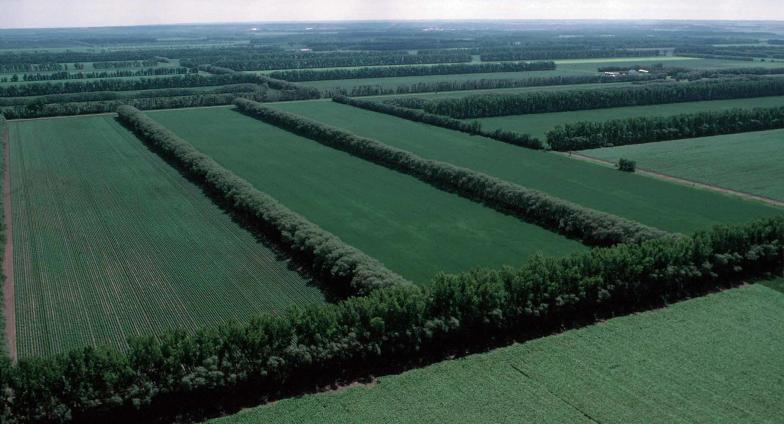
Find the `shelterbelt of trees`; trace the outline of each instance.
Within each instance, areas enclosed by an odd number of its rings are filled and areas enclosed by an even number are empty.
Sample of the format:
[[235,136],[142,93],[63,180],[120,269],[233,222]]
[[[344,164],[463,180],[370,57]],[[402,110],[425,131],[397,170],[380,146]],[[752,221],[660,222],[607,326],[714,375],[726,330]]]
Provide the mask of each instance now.
[[[457,275],[438,275],[429,286],[397,285],[334,304],[295,308],[277,315],[263,315],[244,323],[230,323],[192,333],[172,332],[156,337],[132,338],[128,352],[121,353],[107,348],[85,348],[50,357],[24,360],[13,366],[7,358],[0,362],[0,419],[9,424],[37,422],[149,422],[181,415],[195,420],[240,404],[257,403],[375,374],[408,368],[424,361],[438,360],[457,352],[508,344],[511,340],[523,340],[609,317],[644,310],[784,271],[784,218],[778,217],[735,226],[721,226],[693,236],[596,249],[562,258],[533,257],[523,267],[475,271]],[[195,161],[199,154],[176,150]]]
[[778,45],[765,46],[761,45],[725,46],[704,46],[692,46],[679,48],[675,50],[675,55],[684,55],[691,56],[696,55],[714,57],[733,57],[741,59],[752,60],[755,58],[761,58],[784,59],[784,48]]
[[533,149],[540,149],[544,148],[542,141],[529,135],[500,129],[490,131],[484,130],[478,121],[467,122],[444,116],[431,114],[415,108],[398,106],[393,103],[385,103],[356,99],[343,96],[335,96],[332,101],[364,109],[391,115],[414,121],[442,127],[463,132],[474,135],[480,135],[510,144]]
[[122,70],[95,72],[73,72],[62,71],[51,73],[38,73],[32,74],[28,73],[24,74],[20,77],[17,76],[18,81],[28,82],[33,81],[73,80],[103,78],[141,77],[146,76],[181,75],[198,72],[194,70],[182,67],[158,67],[156,68],[148,68],[137,70]]
[[773,96],[784,95],[784,78],[759,78],[753,79],[709,80],[684,83],[652,83],[630,87],[610,88],[587,90],[582,89],[511,94],[487,94],[427,101],[424,105],[424,110],[430,113],[448,116],[459,119],[581,110],[618,107],[700,101]]
[[133,107],[123,106],[118,109],[119,119],[164,158],[168,160],[208,191],[223,204],[228,205],[232,211],[252,223],[303,264],[307,265],[312,274],[329,285],[330,291],[341,296],[366,294],[373,290],[398,284],[410,284],[401,277],[384,267],[381,263],[355,248],[346,244],[337,237],[284,206],[273,198],[222,166],[209,157],[197,151],[193,146]]
[[455,193],[506,213],[511,213],[529,222],[578,240],[590,246],[605,246],[621,243],[637,243],[645,240],[671,236],[671,234],[642,224],[588,208],[472,170],[433,160],[428,160],[403,150],[391,147],[376,140],[360,137],[348,132],[293,114],[276,110],[255,102],[244,99],[236,99],[235,104],[242,112],[268,123],[369,161],[406,173],[443,190]]
[[303,82],[307,81],[371,78],[414,76],[441,75],[504,72],[519,72],[553,70],[557,68],[554,62],[516,62],[512,63],[447,64],[420,66],[362,67],[364,68],[342,69],[307,70],[293,70],[277,71],[270,73],[271,77],[293,82]]
[[587,84],[654,81],[663,78],[657,75],[622,76],[612,77],[601,75],[575,75],[571,76],[534,77],[522,79],[491,79],[426,81],[399,85],[395,87],[387,87],[380,85],[367,85],[355,86],[350,89],[340,88],[322,90],[324,96],[330,96],[344,95],[353,97],[398,94],[408,94],[434,92],[457,91],[530,87]]
[[576,59],[591,58],[637,57],[658,56],[658,51],[620,49],[560,49],[556,48],[550,49],[532,49],[521,48],[517,49],[500,49],[492,52],[480,53],[481,61],[509,61],[532,60]]
[[173,88],[215,86],[244,83],[267,84],[272,88],[284,90],[295,90],[311,98],[320,98],[320,92],[315,89],[260,75],[248,74],[233,74],[204,76],[196,74],[189,74],[180,76],[155,78],[123,79],[104,79],[61,82],[30,83],[0,87],[0,97],[18,97],[87,92],[106,91],[128,91]]
[[548,144],[553,150],[568,151],[620,145],[638,144],[661,141],[784,128],[784,106],[773,108],[737,109],[725,111],[717,111],[661,117],[640,117],[614,120],[603,122],[579,122],[560,125],[547,133]]
[[[316,68],[368,66],[389,65],[404,65],[471,62],[472,56],[464,53],[420,54],[399,53],[397,54],[360,52],[333,52],[329,53],[277,54],[266,55],[234,56],[225,57],[211,64],[239,71]],[[182,62],[186,66],[192,61]]]

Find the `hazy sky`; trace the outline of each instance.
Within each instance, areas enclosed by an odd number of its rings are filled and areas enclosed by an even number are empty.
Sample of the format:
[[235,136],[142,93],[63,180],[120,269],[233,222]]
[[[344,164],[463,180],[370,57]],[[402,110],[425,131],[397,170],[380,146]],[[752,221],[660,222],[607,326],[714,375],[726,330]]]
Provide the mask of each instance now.
[[555,19],[747,19],[784,20],[784,0],[0,0],[0,28],[30,27],[98,26],[203,22],[226,22],[280,20],[355,20],[378,19]]

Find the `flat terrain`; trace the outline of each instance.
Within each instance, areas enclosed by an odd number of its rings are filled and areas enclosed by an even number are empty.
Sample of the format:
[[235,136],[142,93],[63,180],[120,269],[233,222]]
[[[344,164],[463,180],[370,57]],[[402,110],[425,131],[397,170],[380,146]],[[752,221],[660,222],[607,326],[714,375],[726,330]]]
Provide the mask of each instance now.
[[597,74],[598,67],[613,66],[629,66],[637,64],[648,65],[662,63],[669,67],[687,67],[697,69],[732,68],[749,67],[784,67],[784,63],[762,62],[750,62],[714,59],[703,59],[657,56],[659,57],[627,58],[609,58],[566,60],[556,60],[557,69],[550,71],[512,72],[469,74],[419,76],[378,78],[368,78],[345,80],[331,80],[304,82],[302,84],[321,89],[339,88],[350,89],[357,86],[368,85],[378,85],[388,88],[393,88],[399,85],[438,81],[458,81],[488,79],[522,79],[538,77]]
[[774,130],[757,132],[632,145],[582,151],[585,155],[615,162],[621,157],[637,161],[639,167],[669,175],[784,201],[784,134],[784,130]]
[[629,87],[633,83],[625,82],[619,83],[605,83],[577,84],[546,86],[521,87],[509,88],[473,90],[451,91],[406,94],[400,95],[366,96],[365,99],[381,100],[398,97],[417,97],[427,99],[434,99],[457,98],[464,97],[469,95],[488,94],[515,94],[528,92],[551,91],[559,91],[579,89],[598,89],[614,87]]
[[332,102],[318,101],[305,101],[269,104],[273,107],[295,113],[372,138],[427,158],[436,159],[477,170],[531,188],[543,191],[588,207],[611,213],[666,230],[687,233],[719,223],[742,223],[757,217],[779,214],[781,210],[761,204],[707,191],[694,189],[632,174],[622,173],[609,168],[574,160],[551,153],[536,151],[466,134]]
[[784,359],[779,353],[784,347],[784,338],[778,337],[784,325],[784,294],[761,285],[753,285],[683,302],[664,309],[615,319],[596,325],[473,356],[444,362],[392,376],[382,377],[373,385],[285,400],[269,405],[250,409],[214,422],[220,424],[271,422],[279,423],[450,422],[624,423],[637,422],[781,422],[784,418]]
[[583,121],[602,122],[611,120],[638,117],[667,116],[688,113],[694,113],[712,111],[721,111],[736,108],[777,107],[784,106],[784,96],[769,97],[677,103],[643,106],[612,108],[564,112],[506,116],[476,119],[487,129],[494,129],[498,128],[530,134],[544,140],[547,132],[559,125]]
[[241,114],[228,107],[150,112],[151,117],[190,142],[197,148],[288,207],[382,262],[391,269],[416,282],[425,283],[439,271],[456,272],[474,268],[522,264],[528,256],[538,251],[551,255],[560,255],[584,249],[581,244],[463,198],[437,189],[414,178],[365,161]]
[[323,293],[290,268],[289,264],[236,224],[202,193],[109,116],[11,122],[10,126],[14,259],[18,350],[20,358],[45,355],[91,345],[110,345],[123,350],[127,336],[155,334],[170,328],[192,329],[224,322],[230,319],[245,320],[255,314],[280,311],[294,304],[323,303]]

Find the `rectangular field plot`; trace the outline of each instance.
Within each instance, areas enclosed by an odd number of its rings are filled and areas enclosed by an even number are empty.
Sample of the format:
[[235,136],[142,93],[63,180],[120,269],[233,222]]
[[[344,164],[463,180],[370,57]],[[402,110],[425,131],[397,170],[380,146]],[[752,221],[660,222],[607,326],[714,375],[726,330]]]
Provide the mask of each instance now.
[[366,85],[379,85],[386,88],[394,88],[400,85],[415,84],[421,82],[478,80],[485,79],[522,79],[544,77],[582,75],[596,75],[598,67],[616,66],[651,65],[661,63],[668,67],[687,67],[697,69],[756,67],[781,67],[781,63],[776,64],[765,62],[750,62],[710,59],[700,59],[677,57],[661,57],[633,58],[595,59],[561,60],[555,60],[557,69],[550,71],[508,72],[469,74],[439,75],[375,78],[350,79],[342,80],[330,80],[303,82],[302,84],[321,89],[341,88],[350,90],[354,87]]
[[614,214],[666,230],[688,233],[720,223],[741,223],[757,217],[779,214],[781,210],[761,204],[703,190],[699,190],[633,174],[624,173],[605,167],[582,162],[554,154],[510,145],[494,140],[470,135],[332,102],[309,101],[270,104],[275,108],[299,114],[412,152],[426,158],[440,160],[479,171],[589,207]]
[[443,422],[552,423],[595,423],[784,422],[784,361],[780,353],[784,346],[784,338],[777,337],[784,325],[784,295],[761,285],[754,285],[680,303],[665,309],[614,319],[604,323],[537,340],[381,378],[372,385],[284,400],[212,421],[216,424],[285,423]]
[[601,122],[617,119],[640,117],[662,116],[713,111],[722,111],[736,108],[777,107],[784,106],[784,96],[706,101],[627,107],[564,112],[506,116],[477,119],[485,129],[505,129],[530,134],[544,140],[548,131],[562,124],[582,121]]
[[324,302],[322,292],[297,273],[285,259],[255,240],[254,236],[233,222],[218,206],[109,116],[15,122],[10,124],[11,180],[13,214],[15,299],[19,358],[49,354],[90,345],[107,344],[122,349],[128,336],[155,334],[170,328],[192,329],[224,322],[230,319],[245,320],[258,313],[280,311],[293,305]]
[[621,157],[637,161],[638,167],[702,183],[718,186],[784,201],[784,130],[775,130],[642,144],[582,151],[586,155],[615,162]]
[[539,251],[549,255],[558,255],[585,249],[581,244],[458,196],[444,192],[414,178],[352,156],[261,122],[228,108],[213,108],[171,111],[149,112],[151,117],[193,144],[198,149],[298,213],[385,264],[389,268],[418,283],[425,283],[439,271],[456,272],[479,267],[494,267],[522,264],[528,256]]

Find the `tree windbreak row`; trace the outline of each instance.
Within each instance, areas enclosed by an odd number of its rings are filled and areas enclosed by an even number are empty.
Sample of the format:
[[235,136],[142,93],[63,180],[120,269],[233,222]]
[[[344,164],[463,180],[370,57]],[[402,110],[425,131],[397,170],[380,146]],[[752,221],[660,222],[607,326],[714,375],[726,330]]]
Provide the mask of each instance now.
[[364,295],[375,289],[401,284],[410,284],[397,274],[384,267],[381,263],[355,248],[346,244],[337,237],[290,210],[273,198],[223,167],[212,159],[196,150],[193,146],[136,109],[129,106],[122,106],[118,110],[120,120],[164,158],[172,162],[195,181],[205,188],[223,204],[229,205],[233,212],[251,222],[296,258],[308,266],[313,275],[329,284],[329,289],[339,296]]
[[518,49],[499,49],[492,52],[480,53],[481,61],[503,61],[536,60],[573,59],[596,58],[637,57],[657,56],[659,52],[646,50],[610,49],[560,49],[556,48],[548,49],[529,49],[522,48]]
[[498,89],[586,84],[634,82],[640,82],[656,80],[662,78],[658,75],[641,75],[637,76],[627,75],[613,77],[602,75],[564,75],[566,76],[534,77],[522,79],[487,79],[463,80],[425,81],[399,85],[395,87],[389,87],[381,85],[364,85],[354,86],[349,89],[341,87],[323,90],[325,96],[345,95],[354,97],[363,96],[372,96],[398,94],[407,94],[437,92]]
[[736,226],[722,226],[689,237],[652,240],[642,243],[595,249],[563,258],[535,257],[519,269],[481,270],[457,275],[439,275],[428,288],[396,285],[336,304],[293,309],[278,315],[264,315],[245,323],[231,323],[190,334],[175,331],[160,337],[144,337],[131,340],[127,354],[107,349],[84,348],[64,355],[22,361],[14,366],[7,360],[0,361],[0,415],[6,423],[41,422],[148,422],[183,415],[196,419],[248,403],[256,403],[366,376],[414,366],[422,361],[440,359],[458,352],[508,344],[509,340],[523,340],[604,318],[643,310],[784,271],[784,218],[778,217]]
[[266,84],[275,89],[299,91],[303,97],[314,98],[320,97],[318,90],[261,75],[247,74],[234,74],[205,76],[197,74],[189,74],[170,77],[129,79],[105,79],[19,84],[0,87],[0,97],[20,97],[104,91],[127,91],[192,87],[200,87],[247,83]]
[[784,95],[784,79],[775,78],[714,80],[683,83],[651,83],[633,87],[609,88],[586,90],[582,89],[514,94],[496,94],[478,95],[427,101],[423,107],[426,112],[453,117],[458,119],[557,112],[686,102],[774,96]]
[[182,75],[198,72],[195,70],[182,67],[159,67],[157,68],[149,68],[138,70],[123,70],[88,72],[71,72],[63,71],[51,73],[27,73],[19,77],[15,75],[9,78],[7,77],[0,78],[0,82],[31,82],[40,81],[73,80],[107,78],[146,77],[147,76]]
[[[408,65],[425,64],[470,62],[472,59],[471,55],[460,52],[452,52],[436,54],[410,54],[406,52],[395,54],[384,53],[344,52],[316,53],[315,52],[302,53],[249,55],[223,56],[216,61],[209,64],[238,71],[259,71],[281,69],[297,69],[343,67],[394,65]],[[181,61],[184,66],[195,66],[200,65],[203,59],[195,58]]]
[[591,209],[472,170],[437,161],[424,159],[407,151],[394,148],[375,140],[360,137],[339,129],[289,113],[275,110],[259,103],[243,99],[236,99],[235,104],[242,112],[268,123],[364,159],[411,175],[438,188],[458,194],[506,213],[511,213],[529,222],[571,238],[578,239],[589,246],[605,246],[621,243],[638,243],[646,240],[673,236],[672,234],[606,213]]
[[489,131],[483,129],[480,122],[476,121],[467,122],[440,115],[429,114],[414,107],[402,107],[392,103],[378,102],[351,98],[344,96],[335,96],[332,101],[364,109],[387,114],[418,122],[463,132],[474,135],[480,135],[514,145],[538,150],[544,148],[542,141],[529,135],[500,129]]
[[771,108],[737,109],[660,117],[639,117],[601,122],[585,122],[569,123],[558,126],[547,133],[547,142],[553,150],[565,151],[586,149],[700,137],[784,128],[784,107]]
[[310,70],[293,70],[277,71],[270,73],[271,77],[293,82],[370,78],[440,75],[506,72],[518,72],[556,70],[555,62],[516,62],[514,63],[491,63],[469,64],[445,64],[416,66],[365,67],[361,68]]

